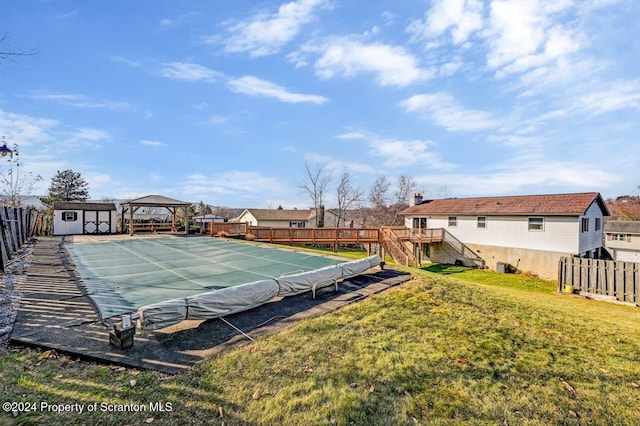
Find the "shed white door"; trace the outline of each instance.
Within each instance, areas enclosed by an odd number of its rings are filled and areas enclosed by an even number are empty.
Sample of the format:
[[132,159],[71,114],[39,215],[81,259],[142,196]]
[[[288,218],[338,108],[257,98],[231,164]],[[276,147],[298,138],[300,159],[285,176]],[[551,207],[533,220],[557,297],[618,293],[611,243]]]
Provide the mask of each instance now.
[[83,233],[88,234],[94,234],[96,233],[101,234],[106,233],[110,233],[111,227],[111,211],[84,211],[84,218]]

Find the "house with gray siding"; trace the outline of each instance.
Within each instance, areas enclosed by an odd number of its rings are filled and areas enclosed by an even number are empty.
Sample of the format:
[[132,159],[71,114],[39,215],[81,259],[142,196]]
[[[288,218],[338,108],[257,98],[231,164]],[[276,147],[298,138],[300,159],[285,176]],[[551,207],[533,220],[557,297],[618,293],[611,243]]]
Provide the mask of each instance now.
[[615,261],[640,262],[640,221],[607,221],[605,224],[605,246],[607,250]]

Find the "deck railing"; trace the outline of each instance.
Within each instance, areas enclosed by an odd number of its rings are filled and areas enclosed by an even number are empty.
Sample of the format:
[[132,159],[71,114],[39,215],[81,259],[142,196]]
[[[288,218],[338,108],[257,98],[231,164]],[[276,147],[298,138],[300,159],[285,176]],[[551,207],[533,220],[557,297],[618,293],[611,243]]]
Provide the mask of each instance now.
[[375,243],[379,242],[379,230],[376,228],[276,228],[250,227],[249,231],[254,241],[258,241],[300,243]]
[[477,267],[483,269],[485,268],[485,260],[478,256],[475,252],[454,236],[449,232],[445,232],[443,241],[448,244],[453,248],[461,255],[465,258],[469,260]]
[[248,223],[244,222],[211,222],[210,225],[210,235],[214,236],[223,233],[229,235],[245,235],[248,233],[249,227]]
[[409,241],[417,243],[424,242],[424,243],[433,242],[441,242],[444,238],[444,229],[440,228],[428,228],[430,229],[415,228],[411,229],[403,226],[386,227],[389,229],[402,241]]

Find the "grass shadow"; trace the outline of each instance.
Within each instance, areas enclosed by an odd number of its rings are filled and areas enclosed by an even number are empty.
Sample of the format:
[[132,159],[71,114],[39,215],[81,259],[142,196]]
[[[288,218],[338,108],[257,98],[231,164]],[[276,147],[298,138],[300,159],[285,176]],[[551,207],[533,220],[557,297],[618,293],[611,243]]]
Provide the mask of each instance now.
[[430,264],[425,266],[420,269],[427,271],[435,273],[442,275],[449,275],[463,273],[470,270],[471,268],[463,266],[458,265],[444,264]]

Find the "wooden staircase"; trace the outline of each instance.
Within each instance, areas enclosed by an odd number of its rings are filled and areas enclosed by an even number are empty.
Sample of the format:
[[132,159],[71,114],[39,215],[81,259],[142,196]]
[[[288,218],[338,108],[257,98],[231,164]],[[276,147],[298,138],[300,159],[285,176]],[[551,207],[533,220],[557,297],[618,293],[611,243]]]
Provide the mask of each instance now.
[[406,266],[419,267],[420,265],[419,259],[414,255],[413,251],[408,248],[402,240],[400,236],[396,233],[392,227],[380,227],[380,243],[396,263]]

